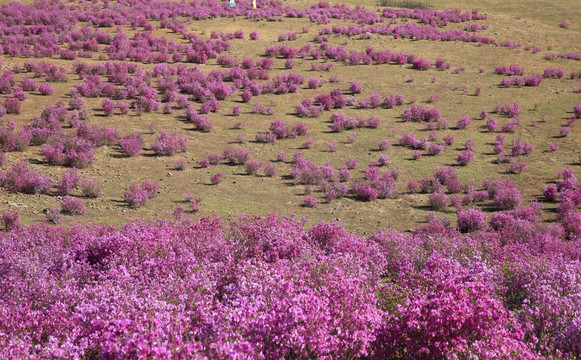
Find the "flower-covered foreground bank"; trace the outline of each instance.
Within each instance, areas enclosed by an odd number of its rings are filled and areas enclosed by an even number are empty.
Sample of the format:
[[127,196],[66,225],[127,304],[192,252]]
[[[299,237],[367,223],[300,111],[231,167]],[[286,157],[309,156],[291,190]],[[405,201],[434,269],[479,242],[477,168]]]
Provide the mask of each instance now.
[[436,216],[412,233],[382,232],[366,238],[346,231],[341,224],[317,223],[271,215],[264,218],[245,216],[228,224],[216,217],[178,222],[162,221],[156,223],[130,222],[120,229],[95,225],[68,228],[43,225],[19,227],[0,236],[0,358],[193,358],[272,359],[277,358],[376,359],[498,359],[579,358],[581,346],[581,239],[569,236],[561,225],[545,226],[538,221],[537,209],[530,207],[496,214],[481,229],[464,234]]

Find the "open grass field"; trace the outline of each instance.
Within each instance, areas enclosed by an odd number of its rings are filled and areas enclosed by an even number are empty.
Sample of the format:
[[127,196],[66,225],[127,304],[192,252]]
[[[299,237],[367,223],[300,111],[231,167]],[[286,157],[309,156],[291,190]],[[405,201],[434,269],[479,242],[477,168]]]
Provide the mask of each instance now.
[[[101,197],[87,200],[88,214],[64,219],[83,223],[90,221],[107,224],[121,224],[129,218],[151,219],[169,217],[179,205],[186,206],[181,195],[191,190],[202,209],[194,216],[205,216],[215,213],[230,220],[243,213],[264,215],[273,211],[309,217],[312,221],[339,219],[355,230],[363,223],[368,231],[392,226],[402,231],[424,221],[430,209],[427,194],[410,194],[406,186],[409,181],[430,175],[439,167],[454,166],[461,181],[481,189],[484,179],[508,178],[516,184],[528,200],[542,197],[543,185],[555,180],[558,171],[566,165],[579,166],[579,126],[571,126],[569,136],[561,137],[558,132],[565,126],[581,96],[572,90],[581,85],[580,79],[571,79],[570,74],[581,70],[579,60],[563,59],[546,60],[547,53],[581,53],[578,2],[572,1],[555,4],[539,1],[532,3],[488,1],[475,3],[467,1],[453,4],[464,12],[476,7],[487,19],[450,24],[444,28],[462,30],[473,23],[487,27],[476,34],[515,44],[514,48],[461,41],[419,40],[367,32],[370,36],[327,34],[326,45],[343,47],[347,52],[363,52],[368,48],[415,55],[433,62],[440,57],[450,64],[450,69],[439,70],[433,65],[426,71],[415,70],[410,64],[385,64],[355,65],[347,61],[313,60],[309,54],[295,58],[292,70],[285,69],[285,59],[274,57],[270,77],[289,72],[299,73],[304,79],[297,92],[285,94],[262,94],[245,103],[240,101],[241,89],[221,102],[219,111],[206,115],[214,127],[207,133],[198,131],[186,120],[185,111],[176,107],[172,114],[163,114],[161,110],[138,114],[134,112],[104,116],[101,97],[84,98],[89,114],[87,122],[115,129],[121,134],[143,132],[144,145],[141,157],[124,157],[117,143],[95,148],[95,162],[80,171],[83,177],[95,177],[101,187]],[[284,45],[298,49],[309,43],[315,49],[322,44],[314,40],[323,28],[357,24],[353,21],[330,19],[328,24],[313,23],[307,18],[285,18],[281,21],[253,21],[242,17],[184,21],[186,31],[208,40],[213,32],[230,33],[241,30],[246,38],[230,40],[231,47],[225,54],[239,61],[247,57],[257,60],[264,58],[266,47]],[[319,165],[328,162],[337,170],[349,159],[356,159],[360,166],[353,170],[353,180],[362,178],[367,165],[384,153],[391,161],[389,167],[402,169],[397,181],[398,197],[363,202],[350,195],[327,203],[317,184],[308,189],[290,179],[292,154],[299,151]],[[23,103],[20,114],[6,114],[4,124],[13,120],[18,129],[28,124],[48,105],[70,102],[70,89],[82,80],[73,70],[75,62],[83,61],[91,65],[104,64],[108,59],[105,45],[89,57],[63,61],[56,56],[49,59],[33,59],[2,55],[3,69],[8,70],[31,61],[43,61],[65,67],[68,80],[51,83],[55,93],[47,97],[33,91]],[[392,93],[405,95],[405,105],[389,108],[364,109],[356,105],[324,112],[316,118],[300,118],[294,109],[304,99],[339,88],[348,97],[351,80],[361,83],[364,91],[354,96],[357,102],[375,92],[383,98]],[[498,130],[512,118],[491,112],[498,105],[516,103],[521,107],[520,122],[515,132],[505,133],[508,153],[514,137],[534,146],[534,151],[513,161],[526,162],[526,170],[519,174],[507,174],[508,163],[497,163],[498,155],[493,152],[497,131],[488,131],[480,112],[485,111],[498,120]],[[52,188],[46,195],[33,195],[0,191],[0,201],[6,211],[19,211],[23,223],[42,221],[48,208],[59,207],[60,196]],[[253,160],[277,166],[277,175],[271,177],[246,175],[244,166],[218,165],[202,169],[198,163],[210,153],[221,153],[228,144],[248,150]],[[501,82],[506,76],[495,73],[495,67],[510,64],[524,66],[525,76],[542,75],[546,68],[558,67],[564,71],[564,78],[545,79],[536,87],[502,87]],[[305,137],[279,140],[274,143],[256,143],[256,133],[268,131],[271,122],[279,118],[290,124],[305,122],[309,129],[308,138],[312,139],[312,149],[302,149]],[[58,182],[66,168],[47,164],[39,146],[30,146],[23,151],[7,152],[5,165],[21,160],[30,162],[34,169]],[[430,143],[441,143],[444,135],[453,134],[456,141],[439,155],[431,156],[423,149],[419,160],[412,159],[413,150],[398,145],[399,138],[408,132],[420,139],[431,137]],[[402,113],[414,105],[438,107],[450,126],[430,134],[426,122],[403,122]],[[137,209],[129,208],[122,197],[131,183],[146,179],[159,183],[159,197]],[[171,156],[154,156],[151,146],[162,129],[188,138],[187,151]],[[377,129],[362,128],[338,133],[330,130],[330,117],[333,112],[341,112],[350,117],[378,117],[381,123]],[[468,138],[475,142],[474,157],[468,166],[457,167],[456,158]],[[153,29],[152,36],[187,45],[182,35],[169,29]],[[205,64],[196,65],[205,73],[229,70],[210,58]],[[303,200],[311,190],[321,204],[313,208],[306,207]],[[272,108],[272,115],[260,115],[252,111],[257,103]],[[455,129],[456,121],[464,116],[472,120],[467,129]],[[296,40],[279,42],[277,37],[284,32],[297,33]],[[311,71],[312,63],[333,65],[332,71]],[[450,2],[437,1],[426,3],[434,10],[452,6]],[[121,29],[131,39],[142,31],[122,25]],[[318,89],[308,89],[307,82],[311,77],[324,83]],[[377,14],[382,8],[370,2],[358,4]],[[211,186],[210,177],[219,172],[223,173],[223,182]],[[378,143],[386,138],[393,145],[388,149],[378,152]],[[186,170],[175,169],[178,158],[187,160]],[[282,5],[303,8],[311,4],[291,1]],[[454,219],[456,207],[449,207],[440,211]],[[287,162],[275,162],[278,152],[287,152]],[[404,17],[395,20],[395,25],[418,22]],[[247,36],[256,29],[261,39],[253,42]],[[136,63],[146,71],[154,69],[154,64]],[[240,116],[232,116],[232,106],[240,106]],[[572,24],[568,30],[558,26],[563,20]],[[548,222],[555,219],[548,210],[543,216]],[[235,144],[238,134],[247,140],[240,145]],[[357,138],[352,144],[346,140],[355,131]],[[75,132],[63,123],[63,134]],[[15,73],[16,81],[31,74]],[[104,27],[102,31],[114,34],[116,29]],[[336,152],[329,151],[329,143],[336,144]],[[557,144],[558,150],[550,152],[550,144]],[[154,28],[159,27],[159,21],[150,21]],[[334,76],[339,82],[326,82]],[[77,30],[87,25],[79,22]],[[168,66],[178,66],[170,60]]]

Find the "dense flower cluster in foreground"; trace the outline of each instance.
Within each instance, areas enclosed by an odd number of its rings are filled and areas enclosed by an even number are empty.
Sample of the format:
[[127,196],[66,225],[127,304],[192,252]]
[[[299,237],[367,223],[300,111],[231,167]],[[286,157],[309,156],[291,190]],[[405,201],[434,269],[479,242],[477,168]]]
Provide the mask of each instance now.
[[246,216],[227,225],[218,218],[153,223],[131,222],[120,229],[95,225],[68,228],[43,225],[19,227],[0,235],[0,353],[0,358],[110,358],[133,357],[174,358],[267,358],[496,359],[579,358],[581,346],[581,250],[579,237],[567,237],[561,225],[543,225],[538,219],[538,209],[531,207],[508,211],[487,224],[482,213],[471,214],[468,210],[461,218],[463,234],[436,216],[412,233],[382,232],[366,238],[348,232],[339,224],[317,223],[308,229],[304,220],[281,218],[274,214],[264,218]]

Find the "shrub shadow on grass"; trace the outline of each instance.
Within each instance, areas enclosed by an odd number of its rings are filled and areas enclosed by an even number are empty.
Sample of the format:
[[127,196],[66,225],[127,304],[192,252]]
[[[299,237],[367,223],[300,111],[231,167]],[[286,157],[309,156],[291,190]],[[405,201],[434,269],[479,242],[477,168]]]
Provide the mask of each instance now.
[[40,165],[50,165],[49,163],[42,160],[41,160],[34,158],[30,158],[26,160],[31,164]]
[[158,157],[162,157],[162,155],[158,155],[153,152],[149,152],[147,153],[142,153],[141,156],[151,158]]
[[[433,206],[427,205],[414,205],[411,207],[417,210],[431,211],[435,211],[436,210],[431,207]],[[441,212],[442,212],[442,210],[438,211]]]
[[110,201],[116,206],[122,208],[133,209],[135,208],[130,207],[126,201],[125,200],[111,199]]

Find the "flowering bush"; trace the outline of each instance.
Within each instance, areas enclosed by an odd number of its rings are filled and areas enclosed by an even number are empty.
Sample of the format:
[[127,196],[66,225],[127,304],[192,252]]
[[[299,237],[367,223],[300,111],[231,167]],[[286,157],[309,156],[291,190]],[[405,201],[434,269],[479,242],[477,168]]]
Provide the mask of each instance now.
[[315,164],[312,160],[303,158],[296,159],[296,160],[290,175],[294,180],[295,184],[311,185],[315,185],[320,183],[323,179],[323,173],[320,167]]
[[61,207],[61,213],[68,215],[85,215],[88,211],[85,206],[83,199],[67,196],[62,199],[60,203]]
[[19,114],[21,109],[21,102],[18,98],[12,97],[8,97],[4,99],[4,107],[6,111],[6,113],[11,114]]
[[57,187],[59,194],[64,195],[69,195],[72,191],[72,190],[80,186],[81,180],[81,175],[75,167],[70,169],[66,170],[61,179]]
[[435,192],[431,194],[430,193],[429,200],[430,206],[435,210],[440,210],[438,211],[445,209],[448,205],[448,199],[446,195],[442,192]]
[[48,223],[57,224],[61,222],[62,222],[62,218],[61,209],[57,207],[55,207],[47,210],[46,215],[45,213],[45,218]]
[[351,81],[350,85],[349,90],[351,93],[356,94],[360,93],[363,91],[363,87],[358,83],[354,81]]
[[485,228],[487,224],[487,215],[480,210],[476,209],[468,209],[466,210],[458,212],[458,228],[461,232],[465,233],[480,230]]
[[498,128],[498,122],[496,118],[492,118],[492,117],[488,119],[486,124],[487,128],[488,131],[493,132],[497,130]]
[[457,128],[460,129],[466,129],[471,123],[470,117],[464,116],[457,121]]
[[562,78],[565,76],[565,72],[562,68],[552,67],[553,68],[548,68],[544,70],[543,74],[543,78]]
[[450,68],[451,67],[450,63],[441,58],[437,58],[435,63],[435,67],[440,70],[446,70]]
[[421,70],[426,70],[430,68],[432,64],[432,62],[431,61],[419,58],[412,61],[412,66],[414,69]]
[[50,164],[56,164],[79,168],[86,168],[95,160],[94,141],[81,138],[77,136],[72,136],[70,137],[56,139],[55,143],[43,145],[41,149],[43,155],[46,162]]
[[444,151],[446,144],[442,144],[432,143],[428,148],[428,154],[431,155],[438,155],[442,153]]
[[577,118],[581,118],[581,104],[576,104],[578,105],[575,105],[573,109],[575,117]]
[[158,185],[159,184],[151,182],[148,180],[144,180],[141,184],[137,182],[132,183],[129,189],[124,195],[124,199],[130,207],[134,208],[138,208],[144,205],[149,201],[157,197]]
[[80,185],[81,192],[84,197],[91,198],[96,198],[100,197],[101,191],[101,189],[97,182],[98,181],[94,178],[87,178],[82,181]]
[[248,160],[250,161],[246,161],[244,165],[245,167],[246,173],[252,175],[256,175],[262,166],[263,164],[263,162],[252,160]]
[[115,110],[115,104],[112,99],[106,98],[102,100],[102,109],[106,116],[110,116],[114,114]]
[[182,158],[183,159],[177,159],[175,163],[175,169],[178,170],[183,170],[187,169],[188,165],[188,164],[187,160]]
[[508,172],[511,173],[517,174],[522,172],[526,169],[526,165],[528,165],[524,162],[514,162],[512,163],[511,163],[508,169]]
[[211,184],[216,185],[222,182],[223,178],[223,174],[220,172],[211,176],[210,180]]
[[305,206],[312,208],[313,208],[319,205],[319,201],[313,197],[311,196],[309,196],[304,198],[304,202]]
[[420,105],[415,105],[410,108],[405,110],[402,116],[404,121],[436,121],[436,122],[440,120],[442,115],[440,110],[436,107],[431,108],[431,109],[424,107]]
[[371,201],[377,199],[378,195],[379,195],[379,191],[370,185],[363,182],[356,182],[352,187],[352,191],[355,196],[359,199],[365,201]]
[[42,95],[51,95],[55,92],[54,88],[47,83],[42,83],[38,88],[39,93]]
[[499,179],[493,182],[489,190],[490,197],[493,198],[494,204],[497,209],[506,210],[514,209],[520,205],[522,200],[523,196],[517,187],[509,181],[503,179]]
[[33,194],[47,193],[52,188],[53,184],[51,179],[28,168],[28,163],[24,162],[17,162],[12,164],[9,170],[1,174],[0,179],[0,185],[5,188],[11,191]]
[[264,166],[264,174],[269,177],[272,177],[277,175],[277,169],[276,165],[272,164],[271,164]]
[[185,152],[187,148],[188,138],[184,136],[185,137],[178,137],[175,131],[171,134],[161,130],[158,136],[155,141],[151,147],[155,154],[159,156],[170,156],[175,154],[178,152]]
[[143,145],[143,134],[138,132],[134,132],[131,134],[126,136],[118,142],[124,154],[131,157],[140,155]]
[[474,152],[470,150],[466,150],[463,152],[458,154],[457,159],[458,164],[462,165],[463,166],[467,166],[471,161],[474,155]]
[[3,212],[2,215],[2,226],[3,224],[5,230],[8,231],[19,228],[20,226],[20,220],[19,213],[20,212],[17,211],[13,212]]
[[524,67],[520,66],[517,64],[512,64],[509,66],[499,66],[495,67],[495,72],[500,75],[524,75],[525,70]]
[[522,112],[518,103],[513,103],[512,105],[510,104],[505,104],[497,105],[493,110],[493,112],[503,114],[501,115],[506,115],[510,117],[514,117],[520,114]]

